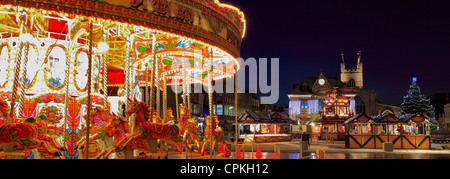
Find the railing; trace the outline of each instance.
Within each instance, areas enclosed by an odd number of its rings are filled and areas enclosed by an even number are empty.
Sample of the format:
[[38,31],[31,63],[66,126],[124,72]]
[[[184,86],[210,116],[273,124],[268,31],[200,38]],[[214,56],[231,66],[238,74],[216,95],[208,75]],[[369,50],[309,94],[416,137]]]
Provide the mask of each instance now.
[[326,159],[326,151],[322,150],[323,149],[316,148],[316,152],[315,155],[311,155],[299,158],[300,159]]

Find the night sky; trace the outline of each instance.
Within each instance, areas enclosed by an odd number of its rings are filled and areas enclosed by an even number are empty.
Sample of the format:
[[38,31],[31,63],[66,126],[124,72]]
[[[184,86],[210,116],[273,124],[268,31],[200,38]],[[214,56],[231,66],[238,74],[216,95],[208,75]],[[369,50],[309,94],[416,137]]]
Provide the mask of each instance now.
[[344,51],[347,68],[356,68],[357,52],[362,50],[362,61],[364,65],[364,88],[376,90],[379,101],[395,104],[401,103],[409,88],[412,76],[417,76],[419,84],[423,93],[428,96],[437,93],[450,92],[450,3],[443,1],[425,1],[373,0],[369,1],[305,0],[288,1],[260,0],[221,0],[221,2],[235,6],[244,11],[247,21],[247,32],[241,47],[241,57],[245,59],[250,57],[259,58],[280,58],[280,97],[277,106],[287,106],[289,101],[287,95],[292,89],[292,84],[301,82],[304,77],[318,76],[322,68],[325,76],[331,76],[340,77],[340,52]]

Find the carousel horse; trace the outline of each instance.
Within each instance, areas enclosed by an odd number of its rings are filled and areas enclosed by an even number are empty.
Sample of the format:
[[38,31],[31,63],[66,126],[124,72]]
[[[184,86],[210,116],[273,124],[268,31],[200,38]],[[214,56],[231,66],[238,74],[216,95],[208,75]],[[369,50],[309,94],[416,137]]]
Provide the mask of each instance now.
[[132,116],[130,115],[135,114],[134,130],[131,135],[128,141],[137,140],[137,141],[151,139],[158,139],[163,140],[167,143],[176,146],[179,150],[183,145],[188,151],[190,148],[187,144],[182,138],[183,134],[180,132],[182,132],[177,125],[168,123],[154,123],[150,121],[150,110],[148,105],[144,102],[140,102],[136,100],[129,100],[128,106],[125,112],[127,117]]
[[199,135],[197,131],[197,123],[196,119],[192,119],[189,117],[191,117],[190,113],[189,108],[187,108],[185,104],[181,104],[179,110],[180,108],[180,120],[179,127],[180,125],[180,130],[183,131],[184,137],[183,135],[183,139],[185,142],[188,136],[189,138],[189,140],[195,142],[198,148],[200,146],[199,142],[200,140]]
[[42,145],[44,143],[38,139],[38,128],[36,124],[36,120],[33,118],[29,118],[22,122],[19,122],[19,120],[14,120],[10,122],[4,123],[0,125],[0,143],[4,148],[6,144],[14,144],[14,148],[18,150],[29,150],[34,149]]
[[[112,137],[112,133],[109,129],[109,119],[111,119],[107,116],[112,116],[112,114],[106,115],[106,112],[103,106],[95,105],[94,105],[91,110],[90,119],[90,135],[89,140],[91,141],[99,139],[103,139],[106,137]],[[84,135],[78,142],[76,146],[76,148],[80,147],[80,149],[83,149],[85,145],[86,141],[86,137]],[[87,114],[83,115],[84,119],[87,119]]]
[[119,149],[123,147],[127,140],[129,135],[129,124],[127,120],[126,119],[119,115],[114,114],[110,114],[109,117],[109,122],[105,127],[103,137],[114,137],[112,145],[105,149],[104,151],[97,155],[97,158],[108,158],[114,151]]
[[[121,122],[120,123],[118,118],[117,123],[118,124],[123,124],[127,126],[122,126],[121,129],[125,129],[126,130],[122,130],[119,134],[115,133],[114,143],[112,147],[107,149],[103,152],[96,157],[98,158],[108,158],[110,154],[114,152],[114,149],[118,154],[121,149],[124,150],[128,150],[133,149],[138,147],[132,145],[127,139],[130,139],[134,137],[128,135],[129,123],[125,119],[125,118],[119,116],[115,116],[119,118]],[[153,118],[160,122],[166,122],[173,121],[174,117],[172,113],[172,109],[170,107],[166,112],[164,116],[164,119],[157,117],[156,113],[153,114]],[[141,145],[141,143],[136,144],[141,146],[138,148],[142,149],[143,147],[148,148],[148,145],[147,147]],[[119,136],[121,138],[118,138],[118,134]],[[138,132],[137,135],[139,134]],[[133,136],[136,137],[138,136]]]
[[[109,113],[106,117],[106,112],[103,106],[96,105],[92,108],[90,118],[92,126],[90,128],[90,134],[89,140],[94,141],[100,139],[108,140],[114,137],[112,140],[112,144],[107,144],[107,148],[95,156],[98,158],[107,158],[116,149],[123,147],[128,135],[129,131],[129,125],[127,120],[119,115]],[[86,142],[86,138],[85,136],[78,142],[77,147],[80,147],[80,149],[84,149]],[[85,118],[88,116],[86,115],[83,117]],[[132,148],[129,145],[128,148]]]
[[42,151],[49,153],[52,157],[56,156],[61,158],[60,150],[63,149],[55,142],[51,136],[53,130],[48,128],[48,124],[49,120],[45,115],[41,115],[36,119],[32,117],[28,118],[25,120],[16,119],[12,119],[7,115],[3,116],[10,109],[7,103],[2,99],[0,99],[0,106],[3,119],[1,120],[0,127],[0,145],[1,143],[3,148],[5,145],[12,144],[14,145],[14,149],[19,150],[30,150],[38,148]]
[[38,138],[38,129],[35,123],[35,118],[30,118],[22,122],[18,119],[14,120],[9,117],[10,108],[8,104],[4,99],[0,98],[0,113],[1,117],[0,124],[0,145],[1,143],[3,148],[7,144],[13,144],[15,149],[22,150],[28,150],[35,149],[43,143]]
[[64,131],[63,126],[58,128],[55,124],[59,124],[63,117],[62,113],[57,107],[53,106],[46,106],[41,109],[41,111],[38,115],[36,123],[38,130],[38,139],[44,142],[38,149],[41,153],[41,157],[46,158],[53,158],[54,155],[61,158],[62,155],[58,152],[65,150],[63,146],[58,143],[55,139],[60,136],[59,131]]
[[168,108],[165,113],[164,116],[163,122],[165,123],[169,123],[167,122],[172,121],[173,123],[174,119],[173,112],[172,108]]
[[[204,136],[203,145],[201,150],[201,154],[204,155],[204,151],[207,146],[213,147],[212,148],[213,152],[214,151],[215,145],[218,144],[225,144],[223,131],[220,127],[216,128],[216,124],[217,126],[219,124],[218,117],[216,114],[213,118],[215,119],[211,119],[211,116],[206,116],[206,128],[204,134],[205,138]],[[224,145],[226,151],[227,149],[228,151],[227,145]],[[210,132],[212,129],[212,135],[214,136],[209,136],[211,135]],[[211,125],[211,129],[210,127]]]

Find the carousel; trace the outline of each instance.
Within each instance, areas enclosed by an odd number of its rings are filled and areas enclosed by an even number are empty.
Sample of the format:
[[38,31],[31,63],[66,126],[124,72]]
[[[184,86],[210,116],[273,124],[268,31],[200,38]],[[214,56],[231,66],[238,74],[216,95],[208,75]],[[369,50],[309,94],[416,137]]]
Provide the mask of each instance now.
[[[161,142],[174,146],[179,150],[190,150],[193,144],[204,150],[208,145],[212,155],[215,144],[220,143],[222,133],[213,114],[206,117],[207,126],[204,139],[200,140],[196,131],[196,121],[190,118],[190,100],[191,84],[201,84],[208,87],[210,112],[212,108],[212,81],[235,76],[240,67],[238,60],[241,42],[245,35],[246,22],[243,13],[235,7],[221,3],[217,0],[66,0],[0,0],[0,143],[1,147],[0,158],[58,158],[65,159],[88,158],[133,158],[139,153],[157,153],[163,151]],[[176,109],[167,108],[167,91],[171,88],[182,95]]]

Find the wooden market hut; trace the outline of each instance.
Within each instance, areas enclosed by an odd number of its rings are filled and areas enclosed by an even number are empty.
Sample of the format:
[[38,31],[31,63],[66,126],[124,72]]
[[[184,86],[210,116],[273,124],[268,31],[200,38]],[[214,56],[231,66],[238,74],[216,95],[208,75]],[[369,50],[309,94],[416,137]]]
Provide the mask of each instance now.
[[384,142],[392,142],[394,149],[430,149],[430,140],[429,125],[430,123],[428,119],[420,115],[415,115],[409,114],[398,117],[392,114],[387,114],[369,117],[368,115],[360,114],[351,118],[344,122],[346,126],[346,148],[382,148]]
[[292,119],[290,119],[288,115],[282,112],[251,111],[249,110],[243,113],[238,119],[238,135],[240,140],[244,139],[244,142],[270,142],[289,141],[292,139],[291,134],[291,129]]

